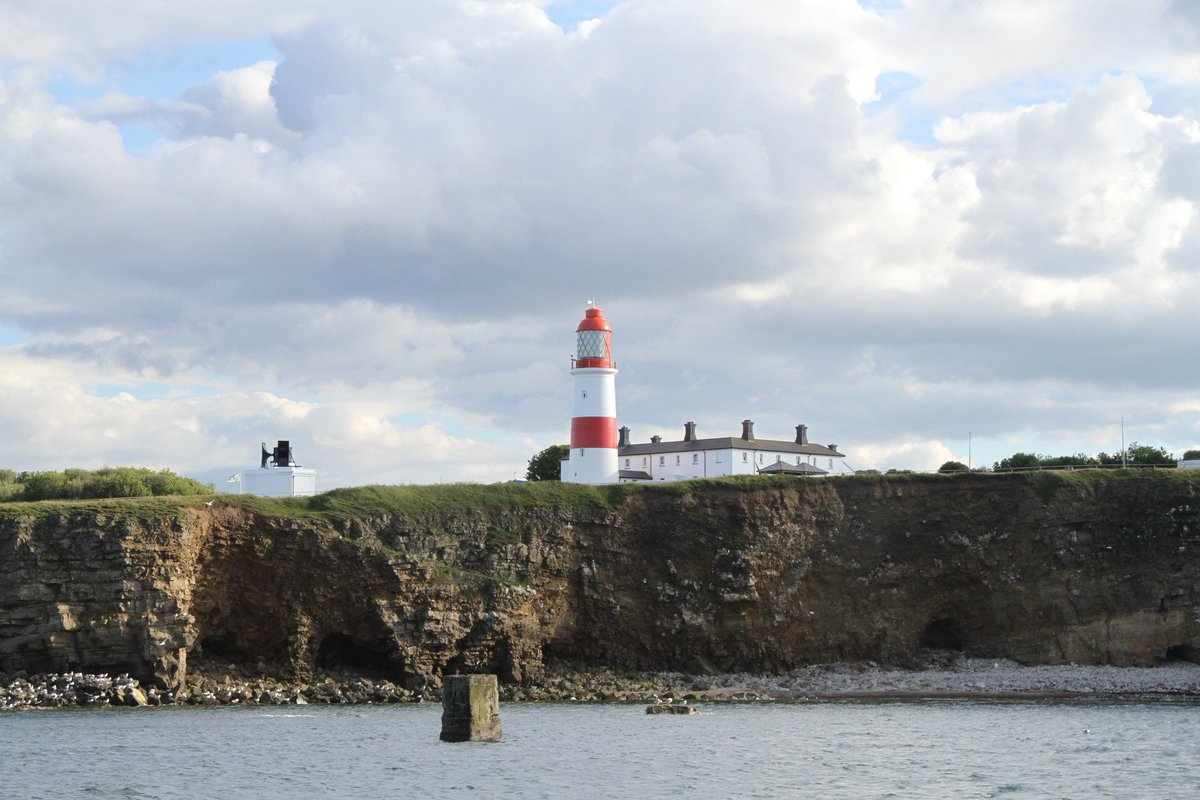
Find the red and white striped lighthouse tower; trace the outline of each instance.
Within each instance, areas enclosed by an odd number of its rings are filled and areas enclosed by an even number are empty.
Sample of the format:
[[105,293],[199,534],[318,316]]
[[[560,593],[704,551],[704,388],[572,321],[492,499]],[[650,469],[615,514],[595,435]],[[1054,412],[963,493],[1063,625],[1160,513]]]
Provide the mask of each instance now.
[[612,357],[611,338],[612,332],[601,310],[589,301],[589,307],[577,329],[577,354],[572,360],[573,393],[571,434],[569,459],[562,467],[562,481],[578,483],[602,484],[619,482],[615,385],[616,367]]

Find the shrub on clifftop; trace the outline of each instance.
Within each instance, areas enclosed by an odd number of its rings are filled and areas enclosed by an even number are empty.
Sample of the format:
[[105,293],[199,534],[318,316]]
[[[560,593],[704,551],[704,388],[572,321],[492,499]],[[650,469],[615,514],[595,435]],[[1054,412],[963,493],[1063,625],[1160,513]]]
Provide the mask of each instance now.
[[529,461],[526,476],[527,480],[533,481],[560,480],[560,462],[569,455],[570,449],[569,445],[560,444],[548,447],[533,456]]
[[212,489],[193,479],[179,476],[168,470],[155,471],[144,468],[122,467],[106,467],[98,470],[69,469],[62,471],[23,472],[16,476],[14,483],[20,489],[9,494],[0,493],[0,500],[17,500],[88,499],[177,495],[211,494]]

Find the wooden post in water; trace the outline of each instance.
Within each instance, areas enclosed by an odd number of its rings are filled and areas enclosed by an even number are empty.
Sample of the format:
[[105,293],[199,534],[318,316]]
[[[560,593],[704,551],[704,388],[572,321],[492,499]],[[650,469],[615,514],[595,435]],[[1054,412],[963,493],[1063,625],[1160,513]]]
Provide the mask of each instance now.
[[502,731],[499,713],[498,681],[495,674],[455,675],[443,676],[443,713],[440,740],[450,742],[475,741],[495,742],[500,740]]

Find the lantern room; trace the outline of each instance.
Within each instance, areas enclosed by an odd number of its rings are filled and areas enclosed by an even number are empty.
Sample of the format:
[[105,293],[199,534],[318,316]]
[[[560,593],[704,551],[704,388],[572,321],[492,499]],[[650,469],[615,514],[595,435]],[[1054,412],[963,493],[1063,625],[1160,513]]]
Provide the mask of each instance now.
[[611,329],[601,310],[596,307],[591,307],[586,310],[584,319],[580,323],[577,329],[577,353],[572,365],[575,368],[613,368],[611,349]]

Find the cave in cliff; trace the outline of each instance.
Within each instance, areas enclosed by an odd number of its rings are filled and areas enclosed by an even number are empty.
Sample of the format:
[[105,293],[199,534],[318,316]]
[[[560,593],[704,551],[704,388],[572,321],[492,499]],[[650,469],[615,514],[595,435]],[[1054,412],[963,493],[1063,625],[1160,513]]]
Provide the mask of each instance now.
[[953,620],[948,618],[938,618],[929,622],[923,631],[919,639],[919,647],[923,649],[930,649],[960,651],[965,649],[966,638],[961,626]]
[[1186,645],[1177,645],[1167,649],[1164,658],[1164,663],[1177,662],[1187,662],[1200,663],[1200,648],[1191,647]]
[[386,651],[386,643],[372,645],[341,633],[335,633],[327,636],[322,640],[318,648],[316,658],[316,667],[332,672],[350,672],[355,674],[396,679],[402,678],[402,670],[398,669]]

